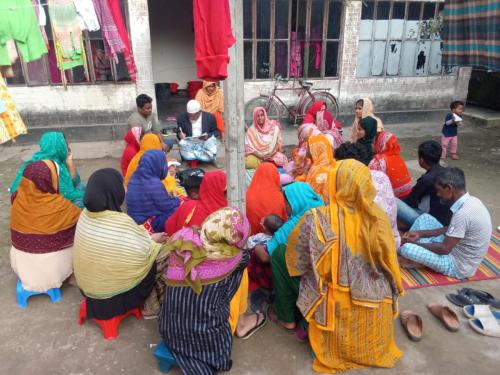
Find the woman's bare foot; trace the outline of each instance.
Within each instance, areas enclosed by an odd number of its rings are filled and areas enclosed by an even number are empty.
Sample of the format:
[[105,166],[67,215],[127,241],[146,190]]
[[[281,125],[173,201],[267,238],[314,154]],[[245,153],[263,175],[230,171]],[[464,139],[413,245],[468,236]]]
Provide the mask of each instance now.
[[259,311],[253,313],[247,313],[240,315],[236,329],[235,335],[239,338],[244,339],[248,338],[259,329],[264,326],[267,320],[265,314]]
[[274,313],[274,311],[270,308],[268,311],[269,319],[275,322],[280,326],[285,329],[290,331],[294,331],[296,328],[296,323],[294,322],[285,322],[278,320]]
[[398,262],[401,268],[418,268],[422,266],[420,264],[405,258],[401,256],[398,256]]
[[72,274],[68,277],[66,281],[67,281],[69,285],[73,286],[77,286],[77,283],[76,278],[74,274],[74,273]]

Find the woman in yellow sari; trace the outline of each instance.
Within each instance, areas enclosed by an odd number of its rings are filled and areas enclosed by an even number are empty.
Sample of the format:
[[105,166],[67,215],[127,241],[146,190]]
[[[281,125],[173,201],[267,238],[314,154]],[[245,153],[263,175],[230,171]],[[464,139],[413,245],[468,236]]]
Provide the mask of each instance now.
[[331,168],[333,168],[335,164],[334,154],[333,149],[326,136],[322,134],[309,138],[308,145],[308,155],[312,161],[312,163],[306,178],[306,183],[310,184],[314,191],[323,197],[324,202],[328,203],[328,192],[329,188],[328,183],[328,174]]
[[297,306],[309,324],[308,334],[315,357],[313,368],[317,372],[334,373],[362,367],[393,367],[402,354],[394,340],[393,320],[398,312],[398,297],[403,294],[401,276],[390,223],[386,215],[374,202],[375,192],[368,168],[358,161],[349,159],[337,162],[334,169],[329,172],[329,205],[316,208],[307,212],[290,235],[285,257],[286,261],[285,267],[292,278],[300,276],[300,289]]

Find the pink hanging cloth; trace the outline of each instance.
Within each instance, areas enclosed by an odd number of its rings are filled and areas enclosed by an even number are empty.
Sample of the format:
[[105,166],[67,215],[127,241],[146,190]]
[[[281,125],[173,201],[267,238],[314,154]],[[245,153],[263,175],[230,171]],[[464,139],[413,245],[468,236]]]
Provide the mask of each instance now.
[[229,60],[228,49],[235,43],[235,39],[231,29],[231,25],[230,10],[228,0],[193,0],[193,12],[195,39],[195,60],[197,67],[197,74],[200,79],[211,81],[219,81],[227,78],[227,67]]
[[108,2],[105,0],[93,0],[95,10],[101,29],[104,42],[104,47],[106,56],[113,59],[118,64],[118,53],[124,52],[125,46],[122,40],[110,10]]
[[134,58],[132,53],[131,44],[129,38],[128,32],[125,23],[120,4],[120,0],[108,0],[108,5],[118,32],[122,41],[124,45],[124,56],[127,67],[128,72],[132,81],[136,81],[137,70]]

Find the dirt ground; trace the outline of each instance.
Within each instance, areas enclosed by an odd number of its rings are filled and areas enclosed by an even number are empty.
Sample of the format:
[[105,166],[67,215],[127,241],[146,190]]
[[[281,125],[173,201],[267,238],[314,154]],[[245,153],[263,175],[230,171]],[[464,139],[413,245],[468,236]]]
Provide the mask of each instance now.
[[[7,189],[22,161],[27,159],[36,148],[32,146],[0,147],[0,248],[0,297],[3,309],[0,319],[0,374],[160,374],[153,356],[153,346],[160,341],[157,320],[136,320],[131,317],[122,322],[118,339],[114,341],[105,341],[97,325],[87,321],[82,327],[77,324],[78,308],[82,297],[76,287],[64,285],[62,289],[63,299],[57,303],[50,303],[47,296],[32,296],[25,311],[18,309],[15,298],[16,277],[10,267],[9,196]],[[394,369],[365,369],[356,372],[360,374],[415,374],[428,375],[497,374],[500,363],[500,339],[490,338],[475,333],[469,326],[459,309],[454,307],[461,319],[461,330],[456,333],[449,332],[427,311],[425,304],[432,302],[446,303],[445,294],[457,290],[456,286],[409,290],[400,302],[400,310],[411,309],[421,314],[424,322],[424,337],[420,343],[409,342],[398,321],[394,322],[397,342],[405,354]],[[311,367],[313,355],[308,345],[300,343],[273,323],[269,323],[265,328],[246,341],[235,339],[233,347],[233,374],[313,374]],[[467,179],[468,190],[486,204],[491,214],[494,229],[500,224],[500,203],[498,191],[500,184],[500,129],[473,128],[464,130],[459,137],[460,160],[455,162],[448,160],[448,165],[455,165],[464,169]],[[94,170],[104,167],[119,167],[120,143],[96,142],[73,145],[73,152],[83,179],[87,179]],[[416,162],[416,148],[421,141],[431,138],[438,140],[435,124],[399,124],[386,126],[401,139],[403,153],[414,176],[418,177],[421,173]],[[488,291],[500,298],[500,280],[471,283],[467,285]],[[181,374],[177,369],[171,374]],[[223,164],[223,155],[218,163]]]

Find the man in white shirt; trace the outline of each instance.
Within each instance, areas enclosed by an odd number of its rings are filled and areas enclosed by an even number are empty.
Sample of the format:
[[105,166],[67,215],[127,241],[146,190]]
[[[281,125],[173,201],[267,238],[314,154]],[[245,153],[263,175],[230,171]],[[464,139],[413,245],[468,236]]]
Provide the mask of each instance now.
[[177,136],[179,140],[180,153],[183,160],[191,161],[198,160],[204,162],[211,162],[215,164],[216,156],[219,145],[217,138],[220,136],[217,127],[214,115],[202,111],[200,103],[195,100],[190,100],[187,105],[187,112],[180,114],[177,118]]

